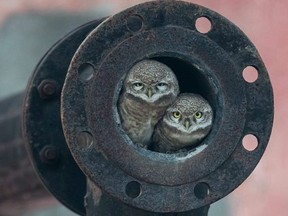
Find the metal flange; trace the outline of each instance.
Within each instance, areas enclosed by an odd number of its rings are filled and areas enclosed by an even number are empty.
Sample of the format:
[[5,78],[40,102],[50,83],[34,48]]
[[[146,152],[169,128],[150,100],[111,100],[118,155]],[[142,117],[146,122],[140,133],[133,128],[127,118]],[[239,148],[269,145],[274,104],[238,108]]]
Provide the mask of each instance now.
[[63,134],[60,116],[60,96],[65,77],[71,60],[75,52],[81,43],[89,33],[104,20],[97,20],[86,24],[76,29],[57,42],[46,54],[39,63],[30,79],[26,92],[25,104],[23,114],[23,128],[25,143],[34,167],[42,181],[47,188],[59,201],[72,210],[82,215],[85,215],[85,211],[83,198],[86,192],[86,178],[75,162],[68,148]]
[[[228,194],[243,182],[256,166],[265,150],[271,131],[273,116],[273,98],[272,89],[266,69],[256,49],[243,32],[222,16],[204,7],[179,1],[154,1],[135,6],[109,18],[99,25],[83,42],[72,59],[62,93],[61,111],[63,128],[68,145],[79,166],[88,177],[105,192],[129,205],[153,212],[178,212],[191,210],[212,203]],[[197,92],[209,101],[214,111],[215,117],[212,130],[206,139],[197,147],[184,154],[162,154],[139,148],[131,142],[121,126],[117,109],[117,102],[123,79],[131,67],[139,61],[147,58],[156,59],[165,63],[173,69],[178,79],[181,92]],[[195,26],[197,19],[205,16],[212,23],[212,29],[207,33],[200,33]],[[258,78],[251,84],[243,78],[243,70],[248,66],[252,66],[257,70]],[[252,151],[245,150],[242,141],[247,134],[252,134],[257,140],[257,147]],[[132,196],[129,191],[133,191]]]

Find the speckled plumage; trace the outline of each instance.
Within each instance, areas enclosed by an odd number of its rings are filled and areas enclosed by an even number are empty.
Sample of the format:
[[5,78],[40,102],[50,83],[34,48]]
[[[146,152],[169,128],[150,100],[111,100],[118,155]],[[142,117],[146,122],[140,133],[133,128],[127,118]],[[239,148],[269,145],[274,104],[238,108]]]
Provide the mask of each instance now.
[[179,93],[179,88],[177,79],[172,70],[164,64],[154,60],[143,60],[132,67],[125,78],[120,96],[118,107],[119,113],[121,118],[122,126],[130,138],[135,144],[145,148],[149,146],[154,129],[155,126],[159,120],[164,114],[166,109],[175,99]]
[[[166,112],[163,118],[159,122],[156,127],[153,136],[153,150],[164,153],[173,153],[193,145],[201,141],[209,132],[212,126],[213,116],[213,112],[211,107],[207,101],[201,96],[196,94],[188,93],[180,94],[171,106],[168,107]],[[175,112],[181,113],[179,119],[174,117]],[[202,115],[202,117],[198,119],[194,116],[199,115],[200,117],[199,111]]]

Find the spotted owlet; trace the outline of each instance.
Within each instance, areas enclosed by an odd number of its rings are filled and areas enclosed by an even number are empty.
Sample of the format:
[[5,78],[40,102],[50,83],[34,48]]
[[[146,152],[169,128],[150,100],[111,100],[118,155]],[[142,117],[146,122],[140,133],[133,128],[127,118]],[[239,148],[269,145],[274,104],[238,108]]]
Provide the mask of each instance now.
[[196,94],[188,93],[183,93],[185,94],[180,94],[172,105],[168,107],[164,116],[159,122],[156,127],[153,137],[153,150],[164,153],[173,153],[183,149],[201,141],[209,132],[212,126],[213,116],[213,112],[211,107],[207,101],[201,96]]
[[179,88],[177,79],[172,70],[164,64],[154,60],[143,60],[134,65],[128,73],[124,81],[122,91],[119,100],[118,108],[122,123],[122,126],[132,141],[137,145],[146,148],[149,146],[155,125],[164,114],[167,107],[173,103],[179,93]]

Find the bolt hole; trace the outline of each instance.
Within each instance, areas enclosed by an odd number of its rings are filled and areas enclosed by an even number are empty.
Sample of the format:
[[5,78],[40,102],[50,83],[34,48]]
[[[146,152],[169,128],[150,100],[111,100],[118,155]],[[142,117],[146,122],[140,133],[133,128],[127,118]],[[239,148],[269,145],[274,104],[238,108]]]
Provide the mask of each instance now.
[[127,27],[130,31],[135,32],[140,31],[142,29],[143,23],[143,18],[138,15],[133,15],[129,17],[126,22]]
[[205,34],[209,32],[209,30],[210,32],[212,28],[212,24],[210,20],[206,17],[199,17],[196,21],[196,22],[195,26],[198,32]]
[[251,134],[247,134],[242,140],[242,144],[244,148],[248,151],[253,151],[258,147],[259,141],[258,143],[258,138],[255,136]]
[[253,66],[247,66],[243,71],[243,77],[246,82],[251,83],[255,82],[258,78],[258,70]]
[[194,188],[194,192],[195,196],[199,199],[203,199],[207,197],[210,193],[210,188],[208,184],[201,182],[202,183],[198,183]]
[[129,182],[126,186],[126,193],[129,197],[134,199],[135,198],[139,197],[140,196],[142,191],[141,184],[136,181],[133,181]]
[[83,131],[79,133],[77,137],[77,142],[79,146],[80,147],[86,149],[90,148],[93,144],[93,138],[92,134],[86,131]]
[[78,69],[78,74],[80,78],[83,82],[87,82],[87,81],[91,80],[94,74],[94,67],[89,63],[85,63],[81,65],[80,66]]

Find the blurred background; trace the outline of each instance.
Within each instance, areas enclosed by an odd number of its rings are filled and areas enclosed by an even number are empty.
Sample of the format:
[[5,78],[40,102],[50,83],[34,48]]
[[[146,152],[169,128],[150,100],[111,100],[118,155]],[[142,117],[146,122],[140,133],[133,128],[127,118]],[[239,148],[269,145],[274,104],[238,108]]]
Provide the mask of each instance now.
[[[288,65],[287,60],[288,52],[287,35],[288,17],[287,13],[288,7],[288,1],[284,0],[273,1],[269,0],[220,0],[216,1],[206,0],[196,0],[191,2],[205,6],[223,15],[243,30],[258,49],[269,72],[274,90],[275,100],[275,117],[273,130],[269,145],[263,157],[255,170],[243,184],[231,194],[222,200],[212,205],[209,215],[214,216],[284,216],[288,214],[288,156],[288,148],[285,135],[287,134],[288,120],[285,113],[288,109]],[[0,0],[0,100],[24,90],[30,75],[40,59],[45,53],[57,40],[76,27],[89,21],[113,14],[143,1],[138,0],[18,0]],[[7,216],[13,215],[36,216],[52,216],[75,215],[46,192],[38,181],[33,182],[29,187],[36,192],[31,195],[28,191],[18,194],[16,189],[8,187],[4,188],[1,185],[8,185],[8,181],[15,182],[28,173],[15,173],[19,166],[12,170],[5,170],[5,164],[0,158],[0,215]],[[4,199],[1,194],[11,194],[14,189],[13,199]],[[6,180],[1,177],[10,173],[11,177]],[[21,166],[29,166],[29,162],[25,160]],[[31,167],[30,175],[35,177]]]

